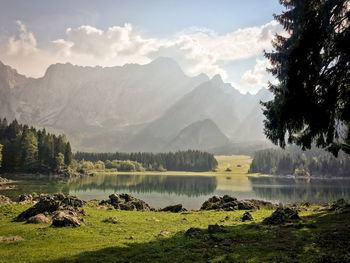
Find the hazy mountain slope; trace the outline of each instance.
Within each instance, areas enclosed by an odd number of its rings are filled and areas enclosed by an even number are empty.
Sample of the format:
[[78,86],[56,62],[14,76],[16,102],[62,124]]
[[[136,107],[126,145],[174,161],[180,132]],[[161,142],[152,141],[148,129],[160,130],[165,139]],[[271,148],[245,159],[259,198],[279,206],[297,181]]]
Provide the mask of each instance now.
[[254,101],[250,102],[252,107],[249,111],[239,127],[237,127],[234,133],[238,141],[246,140],[246,138],[251,138],[254,140],[267,140],[263,132],[264,126],[262,121],[266,118],[263,114],[262,107],[263,107],[260,103],[260,101],[266,102],[267,101],[272,100],[272,93],[266,89],[261,89],[254,97]]
[[17,106],[17,102],[13,95],[17,86],[30,81],[30,79],[26,78],[24,75],[18,74],[16,70],[10,67],[5,65],[0,61],[0,110],[2,117],[6,117],[12,120],[15,116],[15,110]]
[[206,119],[213,119],[222,131],[230,131],[239,121],[235,114],[234,106],[234,102],[231,96],[228,96],[230,85],[225,85],[219,76],[215,76],[213,79],[200,85],[180,99],[158,119],[152,122],[133,137],[124,145],[123,149],[127,151],[158,151],[178,134],[185,127],[195,122]]
[[[159,151],[173,140],[179,133],[183,129],[191,124],[205,119],[209,119],[213,120],[221,131],[235,141],[240,140],[252,141],[262,139],[263,135],[261,130],[263,117],[259,102],[268,91],[264,90],[256,95],[247,94],[245,95],[240,93],[229,84],[225,84],[218,75],[211,80],[203,83],[180,99],[159,118],[151,123],[143,129],[142,129],[121,148],[126,151]],[[247,132],[246,137],[244,132]]]
[[187,77],[172,59],[160,58],[147,65],[126,65],[122,67],[103,68],[99,67],[81,67],[68,64],[56,64],[49,67],[44,77],[18,85],[12,95],[16,103],[13,115],[21,121],[44,126],[51,126],[68,130],[82,129],[91,126],[101,127],[110,122],[114,123],[119,126],[151,121],[159,116],[175,101],[204,81],[208,79],[204,74],[193,78]]
[[185,128],[181,130],[177,136],[166,145],[163,147],[162,151],[170,151],[185,150],[190,149],[203,150],[207,151],[215,147],[222,146],[229,143],[229,139],[222,133],[214,122],[209,119],[204,120],[196,122],[191,124]]
[[[47,128],[51,131],[65,132],[72,142],[75,149],[106,151],[159,151],[192,146],[208,148],[203,138],[209,136],[213,129],[202,120],[211,119],[217,126],[217,130],[212,134],[223,134],[233,142],[263,140],[262,121],[263,117],[259,101],[272,95],[264,89],[255,95],[242,94],[229,84],[223,82],[218,75],[210,80],[203,74],[196,77],[187,77],[176,62],[167,58],[159,58],[146,65],[129,64],[122,67],[113,67],[107,68],[74,66],[70,64],[56,64],[49,67],[42,78],[32,79],[19,74],[13,69],[0,63],[0,104],[1,116],[10,119],[17,118],[20,122]],[[208,128],[208,134],[203,133],[204,127]],[[223,148],[219,143],[212,148]]]

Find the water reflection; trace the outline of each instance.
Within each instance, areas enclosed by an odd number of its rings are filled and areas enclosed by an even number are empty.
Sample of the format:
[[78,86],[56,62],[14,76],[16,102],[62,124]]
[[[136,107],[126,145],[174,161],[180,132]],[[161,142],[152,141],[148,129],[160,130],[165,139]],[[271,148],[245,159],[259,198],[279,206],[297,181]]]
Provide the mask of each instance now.
[[9,197],[14,200],[16,200],[20,194],[29,194],[36,193],[38,194],[43,193],[52,194],[57,193],[61,193],[68,194],[69,192],[66,182],[61,180],[56,177],[40,176],[41,175],[30,176],[24,175],[26,176],[20,175],[9,175],[5,174],[0,176],[13,180],[15,182],[9,184],[3,185],[3,188],[0,188],[0,195],[4,195]]
[[178,203],[182,203],[187,209],[198,209],[204,201],[213,195],[220,195],[229,194],[241,199],[260,199],[277,203],[293,203],[299,201],[308,201],[314,203],[322,203],[332,201],[340,198],[344,198],[350,201],[350,179],[303,179],[272,177],[253,177],[243,174],[237,175],[222,176],[213,174],[213,176],[177,176],[137,174],[138,175],[126,174],[119,174],[117,175],[98,175],[94,177],[90,177],[76,178],[65,181],[45,177],[28,179],[24,178],[11,178],[20,181],[20,182],[15,190],[0,190],[0,193],[11,197],[15,197],[24,193],[48,193],[50,194],[58,192],[75,195],[85,200],[98,199],[100,200],[105,199],[112,193],[130,193],[136,197],[144,200],[152,206],[158,208],[171,204]]
[[100,175],[93,177],[85,177],[81,179],[71,179],[68,183],[68,187],[70,191],[75,193],[84,192],[95,190],[101,190],[105,191],[110,190],[114,192],[118,192],[121,190],[125,190],[132,193],[151,193],[153,192],[170,194],[185,195],[189,197],[196,197],[214,192],[217,187],[216,177],[208,176],[176,176],[154,175],[141,175],[119,174],[117,175]]
[[273,202],[290,203],[301,201],[308,201],[314,203],[323,203],[333,201],[340,198],[344,198],[350,201],[350,179],[328,179],[294,178],[268,177],[248,177],[252,184],[252,189],[258,197],[260,199],[268,200]]

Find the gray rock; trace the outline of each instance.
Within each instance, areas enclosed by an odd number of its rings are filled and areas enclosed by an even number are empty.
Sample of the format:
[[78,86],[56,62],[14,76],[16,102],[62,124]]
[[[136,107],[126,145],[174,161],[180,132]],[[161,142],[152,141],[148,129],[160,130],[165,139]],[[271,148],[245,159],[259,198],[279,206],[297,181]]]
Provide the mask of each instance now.
[[253,221],[254,220],[252,216],[249,212],[245,212],[242,217],[242,220],[243,222],[248,221]]
[[13,204],[12,200],[9,198],[3,195],[0,195],[0,204]]
[[241,210],[246,210],[259,209],[259,205],[258,207],[254,202],[247,200],[238,201],[237,198],[233,197],[229,195],[225,195],[222,197],[216,195],[210,198],[202,204],[201,210],[217,210],[232,211],[236,209]]
[[110,195],[108,200],[103,200],[98,204],[103,205],[112,205],[115,209],[133,211],[150,211],[151,209],[149,205],[142,200],[135,198],[132,196],[128,194],[114,194]]
[[257,208],[252,202],[244,200],[243,200],[239,202],[238,203],[238,210],[248,210],[257,209]]
[[60,227],[66,227],[68,226],[77,227],[81,225],[81,223],[79,219],[74,212],[68,211],[58,211],[54,213],[52,219],[53,219],[52,224],[53,226]]
[[183,211],[183,209],[182,204],[174,204],[176,205],[171,205],[167,206],[160,210],[160,211],[165,212],[173,212],[175,213]]
[[350,203],[348,203],[342,198],[336,201],[331,203],[329,206],[328,210],[330,211],[343,210],[345,208],[350,207]]
[[25,204],[32,203],[33,201],[33,196],[29,194],[30,195],[23,194],[21,195],[20,195],[18,200],[21,204]]
[[225,195],[221,198],[226,202],[236,202],[237,200],[238,199],[229,195]]
[[81,207],[85,202],[81,200],[74,196],[66,196],[63,194],[55,194],[51,196],[44,194],[40,194],[38,203],[23,212],[17,217],[17,221],[23,221],[29,219],[29,218],[39,214],[51,214],[56,211],[67,210],[76,211],[78,207]]
[[119,196],[118,194],[113,194],[109,196],[111,203],[122,203],[123,201]]
[[47,217],[43,214],[38,214],[36,215],[31,217],[26,221],[29,223],[39,224],[40,223],[49,223],[51,222],[50,218]]
[[269,225],[278,225],[286,223],[291,221],[300,219],[300,218],[297,211],[289,208],[285,208],[279,207],[268,217],[263,220],[263,223]]
[[26,210],[20,214],[17,218],[18,221],[22,221],[27,219],[38,214],[41,214],[45,212],[51,213],[59,209],[60,205],[59,201],[57,201],[50,197],[44,197],[46,198],[41,198],[39,202],[32,207]]

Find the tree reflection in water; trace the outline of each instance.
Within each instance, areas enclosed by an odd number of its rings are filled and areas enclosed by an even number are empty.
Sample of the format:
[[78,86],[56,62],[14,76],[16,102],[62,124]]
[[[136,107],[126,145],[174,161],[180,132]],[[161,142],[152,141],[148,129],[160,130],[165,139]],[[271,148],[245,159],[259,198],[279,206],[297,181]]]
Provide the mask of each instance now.
[[15,189],[9,190],[0,190],[0,194],[3,194],[15,198],[20,194],[36,192],[37,193],[47,193],[52,194],[58,192],[76,195],[84,200],[97,199],[106,199],[110,193],[119,193],[124,192],[132,194],[148,202],[151,206],[158,207],[162,207],[170,204],[183,203],[187,209],[198,209],[204,201],[213,195],[220,195],[229,194],[241,199],[262,199],[268,201],[279,203],[292,203],[300,201],[308,201],[314,203],[322,203],[332,201],[341,198],[350,200],[350,179],[326,179],[267,177],[258,177],[248,176],[244,174],[227,177],[225,176],[197,176],[189,175],[177,176],[137,174],[119,174],[117,175],[99,175],[92,177],[75,178],[64,181],[46,177],[36,178],[12,178],[20,182]]
[[349,200],[350,198],[350,179],[326,179],[304,178],[293,178],[271,177],[248,177],[252,184],[252,189],[258,198],[271,201],[285,203],[292,203],[300,201],[307,201],[313,203],[323,203],[336,200],[342,198]]
[[151,193],[153,192],[170,194],[185,195],[189,197],[196,197],[209,194],[214,192],[217,186],[216,177],[208,176],[177,176],[155,175],[141,175],[119,174],[117,175],[100,175],[92,177],[87,177],[75,179],[71,179],[68,183],[68,187],[70,191],[79,192],[83,191],[104,190],[102,191],[112,190],[117,193],[121,190],[126,190],[131,193]]

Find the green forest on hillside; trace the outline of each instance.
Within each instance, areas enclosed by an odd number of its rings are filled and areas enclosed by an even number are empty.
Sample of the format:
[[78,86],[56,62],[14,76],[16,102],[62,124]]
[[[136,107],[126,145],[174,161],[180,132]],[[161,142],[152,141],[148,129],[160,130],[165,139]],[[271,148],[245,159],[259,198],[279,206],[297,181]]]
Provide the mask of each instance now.
[[[141,164],[144,169],[150,171],[163,171],[167,170],[172,171],[211,171],[216,169],[218,164],[213,154],[208,153],[195,150],[186,150],[188,151],[183,151],[163,153],[118,153],[120,152],[112,153],[94,153],[78,152],[73,155],[73,158],[78,161],[103,162],[106,168],[115,168],[119,170],[123,164],[136,166],[136,171],[140,170],[137,164]],[[124,162],[128,160],[128,164]],[[125,168],[120,170],[126,170]]]
[[2,145],[2,154],[1,171],[10,172],[61,172],[69,166],[72,160],[72,153],[70,144],[64,135],[57,135],[47,133],[45,129],[39,130],[29,126],[20,124],[15,120],[8,124],[6,119],[0,119],[0,145]]
[[315,148],[306,151],[302,151],[297,147],[289,147],[285,150],[277,149],[269,149],[258,151],[255,154],[249,170],[250,173],[258,173],[278,175],[290,175],[313,176],[344,177],[350,176],[350,156],[342,152],[336,157],[332,154],[321,149]]

